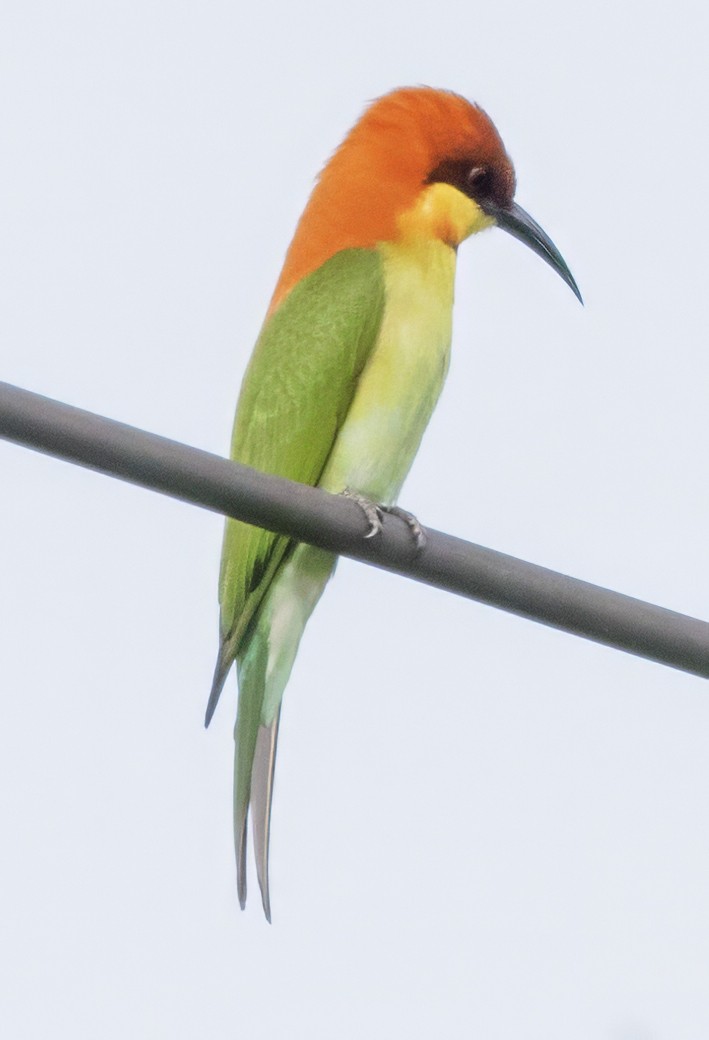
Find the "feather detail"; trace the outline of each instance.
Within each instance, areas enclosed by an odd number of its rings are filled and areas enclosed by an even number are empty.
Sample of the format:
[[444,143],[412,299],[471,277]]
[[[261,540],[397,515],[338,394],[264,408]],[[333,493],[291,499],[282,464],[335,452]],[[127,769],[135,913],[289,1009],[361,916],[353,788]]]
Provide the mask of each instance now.
[[276,310],[293,287],[337,252],[346,249],[375,247],[379,242],[393,242],[399,237],[398,218],[414,205],[431,172],[447,160],[473,157],[477,166],[492,165],[503,168],[514,189],[514,172],[498,132],[484,110],[455,93],[428,87],[401,88],[374,101],[351,130],[322,171],[299,222],[271,302],[269,314]]

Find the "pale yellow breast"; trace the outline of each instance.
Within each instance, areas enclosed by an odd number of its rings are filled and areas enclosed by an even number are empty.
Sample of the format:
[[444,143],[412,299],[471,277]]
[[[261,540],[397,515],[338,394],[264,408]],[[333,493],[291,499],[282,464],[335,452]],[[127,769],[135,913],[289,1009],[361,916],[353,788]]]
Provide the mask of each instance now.
[[439,239],[414,235],[399,242],[379,245],[384,264],[385,306],[381,329],[373,353],[361,376],[348,415],[339,434],[320,483],[325,489],[338,492],[348,487],[382,503],[393,503],[409,470],[441,390],[448,369],[456,255],[454,249]]

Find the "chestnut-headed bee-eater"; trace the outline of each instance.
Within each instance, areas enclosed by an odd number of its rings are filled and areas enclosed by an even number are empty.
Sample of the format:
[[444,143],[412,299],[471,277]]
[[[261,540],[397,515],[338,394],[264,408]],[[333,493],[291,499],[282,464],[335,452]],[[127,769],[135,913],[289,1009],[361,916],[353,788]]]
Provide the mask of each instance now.
[[[257,469],[337,493],[348,491],[385,507],[394,505],[442,388],[449,362],[456,249],[470,235],[497,225],[528,245],[558,272],[580,300],[578,288],[560,253],[539,225],[514,201],[515,172],[495,126],[480,107],[449,91],[422,87],[398,89],[371,104],[323,169],[297,227],[240,391],[232,442],[232,458]],[[206,720],[208,725],[231,664],[236,660],[239,687],[234,790],[235,835],[239,899],[243,909],[246,896],[247,819],[251,809],[257,872],[265,915],[270,920],[268,857],[273,778],[281,701],[304,628],[335,566],[334,555],[229,518],[226,522],[219,587],[221,644]]]

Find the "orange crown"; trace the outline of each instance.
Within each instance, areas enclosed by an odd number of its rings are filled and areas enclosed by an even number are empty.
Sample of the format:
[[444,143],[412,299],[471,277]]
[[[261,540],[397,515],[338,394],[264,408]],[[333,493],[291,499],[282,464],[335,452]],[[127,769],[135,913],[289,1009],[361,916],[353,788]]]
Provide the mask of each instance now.
[[271,312],[296,283],[342,249],[374,246],[379,242],[396,240],[398,216],[411,207],[433,171],[447,160],[470,160],[472,166],[497,167],[509,185],[510,198],[514,190],[514,172],[498,132],[484,111],[457,94],[427,87],[400,88],[373,102],[348,134],[321,173],[297,227],[270,305]]

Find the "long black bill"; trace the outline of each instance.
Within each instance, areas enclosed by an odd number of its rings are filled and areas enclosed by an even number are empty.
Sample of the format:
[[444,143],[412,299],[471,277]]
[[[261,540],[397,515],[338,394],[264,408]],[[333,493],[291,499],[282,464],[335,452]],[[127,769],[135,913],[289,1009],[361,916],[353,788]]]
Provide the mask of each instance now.
[[482,206],[483,210],[494,218],[499,226],[527,245],[550,265],[562,278],[583,305],[583,300],[577,285],[563,258],[554,244],[545,232],[523,208],[514,202],[508,207],[502,207],[487,201]]

